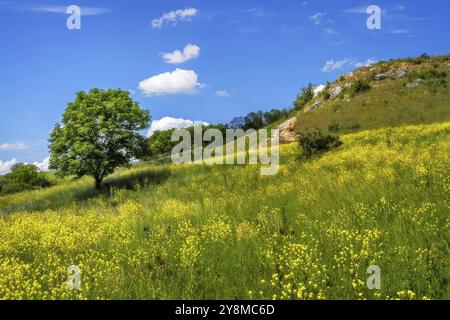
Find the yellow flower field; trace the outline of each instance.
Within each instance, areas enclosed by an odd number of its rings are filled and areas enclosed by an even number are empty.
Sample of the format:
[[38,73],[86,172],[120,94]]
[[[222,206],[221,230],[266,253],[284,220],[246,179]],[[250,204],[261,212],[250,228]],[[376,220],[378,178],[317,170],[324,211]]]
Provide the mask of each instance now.
[[[176,165],[158,166],[142,165],[127,171],[120,171],[105,182],[111,186],[104,194],[93,190],[89,179],[65,183],[49,189],[0,197],[0,299],[379,299],[450,299],[450,123],[437,124],[374,130],[342,136],[343,146],[316,159],[301,161],[297,160],[298,146],[294,144],[281,146],[281,168],[276,176],[260,176],[258,166],[238,166]],[[381,271],[381,290],[369,290],[366,284],[369,265],[378,265]],[[81,271],[81,289],[76,291],[67,286],[67,267],[77,265]],[[132,187],[122,183],[128,179],[139,181]]]

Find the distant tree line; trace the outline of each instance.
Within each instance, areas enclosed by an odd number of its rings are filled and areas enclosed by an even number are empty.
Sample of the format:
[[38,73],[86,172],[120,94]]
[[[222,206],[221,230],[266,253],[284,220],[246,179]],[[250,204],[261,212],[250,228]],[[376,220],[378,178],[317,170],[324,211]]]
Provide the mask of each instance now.
[[[169,129],[167,130],[159,131],[155,131],[146,141],[146,147],[142,159],[147,161],[151,160],[155,157],[161,155],[170,155],[172,150],[180,141],[171,141],[172,133],[177,129]],[[225,140],[226,135],[226,131],[229,127],[227,125],[220,124],[216,125],[201,126],[203,130],[212,129],[216,129],[220,130]],[[194,127],[183,128],[188,131],[191,137],[194,137]],[[206,142],[202,141],[203,147],[205,147],[211,142]],[[194,141],[192,138],[192,146],[194,146]]]
[[[224,141],[226,141],[226,129],[241,129],[245,131],[249,129],[259,130],[279,121],[288,118],[289,114],[289,109],[272,109],[271,111],[265,112],[260,111],[248,113],[245,117],[235,117],[229,124],[220,124],[203,126],[203,130],[212,129],[217,129],[222,132]],[[180,142],[171,140],[172,134],[175,129],[168,129],[170,130],[157,131],[152,134],[153,135],[146,140],[146,149],[144,152],[143,160],[151,160],[160,155],[169,155],[173,148]],[[184,128],[189,131],[192,138],[194,135],[194,127]],[[205,147],[211,142],[203,142],[203,147]],[[195,143],[192,140],[192,145]]]

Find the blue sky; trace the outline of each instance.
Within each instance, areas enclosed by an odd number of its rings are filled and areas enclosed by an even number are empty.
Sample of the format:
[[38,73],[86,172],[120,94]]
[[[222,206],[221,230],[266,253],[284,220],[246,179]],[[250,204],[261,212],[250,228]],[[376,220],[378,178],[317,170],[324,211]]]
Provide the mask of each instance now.
[[[227,123],[234,117],[253,111],[289,107],[299,90],[310,82],[319,84],[334,80],[337,76],[367,62],[422,54],[450,54],[448,11],[450,3],[446,0],[412,1],[369,1],[331,0],[197,1],[117,1],[73,0],[69,2],[45,0],[29,1],[0,0],[0,174],[6,171],[13,162],[41,162],[48,156],[47,143],[48,134],[61,117],[67,103],[73,100],[76,92],[93,88],[120,88],[131,91],[142,107],[151,111],[154,121],[166,117],[188,120]],[[372,3],[382,8],[382,30],[369,30],[366,25],[368,15],[364,10]],[[79,5],[82,11],[80,30],[69,30],[65,23],[70,14],[64,13],[68,5]],[[164,127],[172,119],[166,118],[167,122],[155,123],[156,127]]]

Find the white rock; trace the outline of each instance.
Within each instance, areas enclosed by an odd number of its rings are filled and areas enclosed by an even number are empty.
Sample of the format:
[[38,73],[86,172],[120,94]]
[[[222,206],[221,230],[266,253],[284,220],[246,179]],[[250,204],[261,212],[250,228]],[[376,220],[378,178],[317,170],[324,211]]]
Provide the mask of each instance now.
[[332,87],[330,90],[330,94],[331,98],[335,98],[336,97],[342,92],[342,87],[337,85],[337,86]]
[[315,87],[314,90],[314,97],[315,97],[324,90],[326,86],[324,85],[319,85]]

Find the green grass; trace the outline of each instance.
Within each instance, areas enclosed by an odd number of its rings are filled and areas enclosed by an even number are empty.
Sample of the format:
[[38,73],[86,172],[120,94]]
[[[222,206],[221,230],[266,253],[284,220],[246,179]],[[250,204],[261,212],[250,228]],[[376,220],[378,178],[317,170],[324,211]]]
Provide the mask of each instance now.
[[[94,190],[91,179],[65,183],[49,189],[0,198],[0,210],[5,213],[0,220],[0,298],[49,299],[257,299],[361,299],[394,299],[450,298],[449,280],[450,206],[448,195],[450,190],[450,122],[439,124],[380,129],[342,136],[343,146],[316,158],[299,162],[297,144],[282,146],[280,172],[273,176],[260,176],[259,166],[143,165],[116,173],[105,182],[108,186],[102,194]],[[82,271],[82,291],[70,291],[65,286],[67,265],[79,265]],[[372,264],[379,265],[382,273],[382,288],[371,292],[365,285],[367,268]]]

